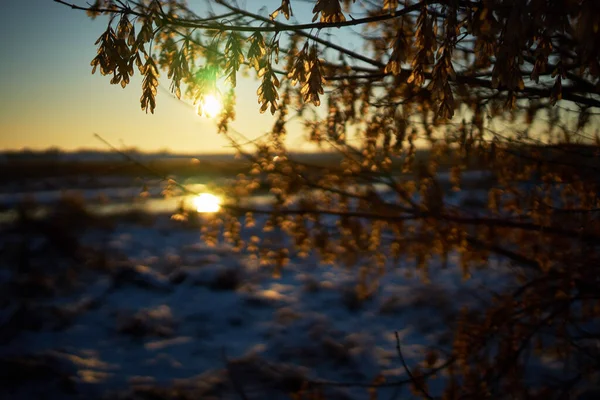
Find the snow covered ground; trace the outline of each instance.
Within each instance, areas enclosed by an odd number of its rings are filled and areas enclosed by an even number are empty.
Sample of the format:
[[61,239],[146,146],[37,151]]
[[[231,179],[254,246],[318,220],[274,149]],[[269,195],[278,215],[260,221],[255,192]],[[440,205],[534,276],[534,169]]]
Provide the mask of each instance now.
[[[80,238],[91,246],[103,242],[105,270],[85,271],[79,276],[77,290],[46,300],[32,301],[25,310],[15,299],[4,299],[0,306],[0,320],[4,322],[30,318],[37,320],[22,332],[0,341],[0,360],[16,360],[27,354],[30,360],[27,365],[4,361],[14,372],[14,388],[0,389],[0,397],[7,395],[11,398],[134,398],[132,392],[168,390],[175,388],[193,398],[240,398],[240,389],[249,398],[283,398],[307,379],[315,384],[332,381],[353,384],[336,386],[324,385],[331,398],[359,399],[368,397],[366,389],[352,385],[371,383],[380,373],[388,384],[408,378],[397,354],[395,331],[399,335],[404,356],[412,367],[424,359],[427,346],[434,345],[443,350],[449,346],[448,326],[455,322],[458,310],[463,304],[476,302],[479,292],[499,284],[505,272],[500,266],[475,273],[469,281],[463,282],[458,268],[443,269],[432,266],[431,284],[423,284],[410,263],[390,264],[376,292],[364,301],[356,298],[357,269],[321,265],[314,259],[293,258],[279,279],[273,278],[271,269],[258,266],[254,260],[223,245],[210,248],[201,242],[199,230],[173,221],[166,215],[158,215],[151,224],[121,223],[109,232],[90,232]],[[408,387],[380,388],[381,398],[409,398]],[[5,270],[1,279],[8,285],[11,275]],[[29,377],[20,385],[19,377],[24,373]],[[163,396],[153,398],[174,398],[173,391]]]
[[[459,308],[466,304],[474,306],[492,289],[498,290],[508,272],[499,263],[473,273],[471,280],[463,281],[456,259],[451,258],[447,269],[431,264],[429,285],[422,282],[411,261],[388,265],[376,291],[364,301],[357,298],[357,268],[321,265],[315,258],[302,259],[292,256],[281,277],[275,279],[270,268],[261,267],[248,255],[236,253],[228,245],[208,246],[201,241],[199,228],[170,219],[166,211],[173,211],[180,198],[160,199],[158,187],[151,187],[151,196],[138,208],[158,215],[119,222],[110,229],[96,228],[76,234],[77,240],[100,255],[101,261],[72,264],[78,271],[75,289],[43,298],[34,290],[14,296],[14,270],[0,268],[0,346],[0,369],[10,370],[9,384],[0,389],[0,398],[28,399],[97,398],[123,399],[146,398],[244,398],[240,393],[250,399],[285,398],[307,381],[326,390],[328,399],[368,399],[367,385],[379,376],[386,378],[379,391],[381,398],[411,398],[407,385],[393,385],[408,380],[396,348],[396,332],[400,340],[404,357],[411,368],[423,362],[431,345],[441,351],[437,366],[443,363]],[[125,187],[102,191],[112,200],[104,209],[96,208],[102,215],[125,211],[140,189]],[[450,204],[459,206],[466,200],[486,203],[486,191],[473,191],[449,195]],[[37,203],[50,204],[65,195],[59,192],[43,192],[36,195]],[[21,193],[0,194],[0,203],[12,204],[23,198]],[[42,257],[41,263],[57,270],[66,260]],[[0,254],[9,253],[16,244],[0,240]],[[96,191],[86,190],[82,197],[87,203],[98,197]],[[39,237],[31,247],[42,248]],[[429,390],[437,390],[433,380]]]

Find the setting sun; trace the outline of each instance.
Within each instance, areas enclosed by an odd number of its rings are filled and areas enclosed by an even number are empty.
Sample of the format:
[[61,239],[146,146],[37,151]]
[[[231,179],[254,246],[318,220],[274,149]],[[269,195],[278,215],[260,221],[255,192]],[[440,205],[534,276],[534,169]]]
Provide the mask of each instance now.
[[220,98],[215,95],[209,94],[204,97],[197,106],[197,113],[208,118],[213,118],[217,116],[220,112],[222,108],[222,104]]
[[213,194],[207,193],[202,193],[194,198],[192,201],[195,208],[197,212],[204,213],[209,213],[218,212],[220,209],[221,199]]

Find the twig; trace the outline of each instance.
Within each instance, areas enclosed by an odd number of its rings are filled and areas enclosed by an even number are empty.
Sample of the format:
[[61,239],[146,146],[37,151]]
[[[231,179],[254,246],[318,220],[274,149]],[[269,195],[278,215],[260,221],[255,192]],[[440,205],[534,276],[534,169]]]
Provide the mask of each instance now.
[[187,194],[198,195],[198,193],[190,190],[182,184],[152,168],[123,151],[119,149],[107,140],[97,133],[94,133],[94,137],[109,147],[113,151],[122,156],[129,161],[150,173],[163,181],[172,182]]
[[399,336],[397,331],[395,331],[396,343],[396,348],[401,362],[405,370],[411,381],[415,386],[426,398],[430,400],[434,400],[433,398],[426,390],[421,384],[414,376],[408,367],[402,353],[401,348]]
[[54,2],[67,6],[74,10],[86,11],[90,11],[102,13],[119,14],[125,13],[129,13],[140,17],[144,15],[138,12],[135,12],[129,8],[116,9],[106,8],[94,8],[90,6],[86,7],[82,6],[62,0],[54,0]]

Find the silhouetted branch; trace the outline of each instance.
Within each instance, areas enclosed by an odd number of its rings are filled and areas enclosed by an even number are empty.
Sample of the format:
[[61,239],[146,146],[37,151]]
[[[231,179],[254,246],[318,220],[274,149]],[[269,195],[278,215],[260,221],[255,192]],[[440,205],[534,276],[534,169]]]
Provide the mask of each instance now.
[[423,386],[421,381],[420,381],[413,375],[408,366],[404,358],[403,354],[401,350],[401,346],[399,336],[397,331],[395,331],[396,345],[397,352],[400,360],[404,369],[415,387],[419,391],[429,400],[433,400],[433,398],[427,391]]

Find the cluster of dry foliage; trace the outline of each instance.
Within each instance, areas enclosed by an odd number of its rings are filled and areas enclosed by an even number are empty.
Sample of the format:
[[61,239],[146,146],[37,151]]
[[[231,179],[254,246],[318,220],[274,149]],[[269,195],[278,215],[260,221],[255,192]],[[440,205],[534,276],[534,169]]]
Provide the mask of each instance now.
[[[587,0],[283,0],[265,13],[253,13],[228,0],[207,1],[195,12],[179,0],[96,0],[92,6],[63,3],[87,11],[90,16],[110,15],[110,23],[97,41],[98,53],[91,66],[125,88],[136,71],[143,75],[141,109],[154,112],[160,71],[170,80],[172,93],[198,101],[217,90],[217,79],[226,78],[231,88],[224,95],[226,104],[218,122],[219,131],[237,143],[229,123],[234,119],[237,75],[255,73],[258,80],[258,112],[271,111],[274,123],[268,136],[256,142],[256,152],[241,151],[253,164],[253,174],[240,177],[227,212],[202,229],[206,240],[224,239],[244,250],[255,252],[262,262],[280,271],[291,257],[317,254],[323,262],[363,266],[361,294],[368,297],[373,277],[383,273],[388,262],[403,260],[427,279],[428,269],[444,267],[449,256],[457,256],[465,279],[472,269],[498,259],[515,271],[511,291],[494,293],[483,312],[465,312],[458,324],[453,345],[443,354],[446,384],[439,394],[427,391],[428,366],[410,375],[416,392],[426,398],[567,398],[586,382],[597,381],[600,368],[600,294],[598,198],[598,139],[594,126],[600,103],[600,1]],[[339,168],[321,168],[293,161],[284,142],[289,121],[301,118],[309,140],[344,156]],[[448,194],[463,189],[462,174],[473,169],[489,172],[490,179],[480,189],[488,194],[489,204],[476,208],[447,203]],[[240,200],[267,184],[275,200],[270,211],[246,210]],[[243,242],[241,230],[258,222],[257,212],[263,213],[265,235]],[[542,358],[554,360],[565,368],[542,379],[534,366]],[[297,21],[292,8],[301,9],[309,3],[313,21]],[[451,188],[439,181],[440,166],[449,165]],[[419,145],[430,149],[427,160],[414,160]]]

